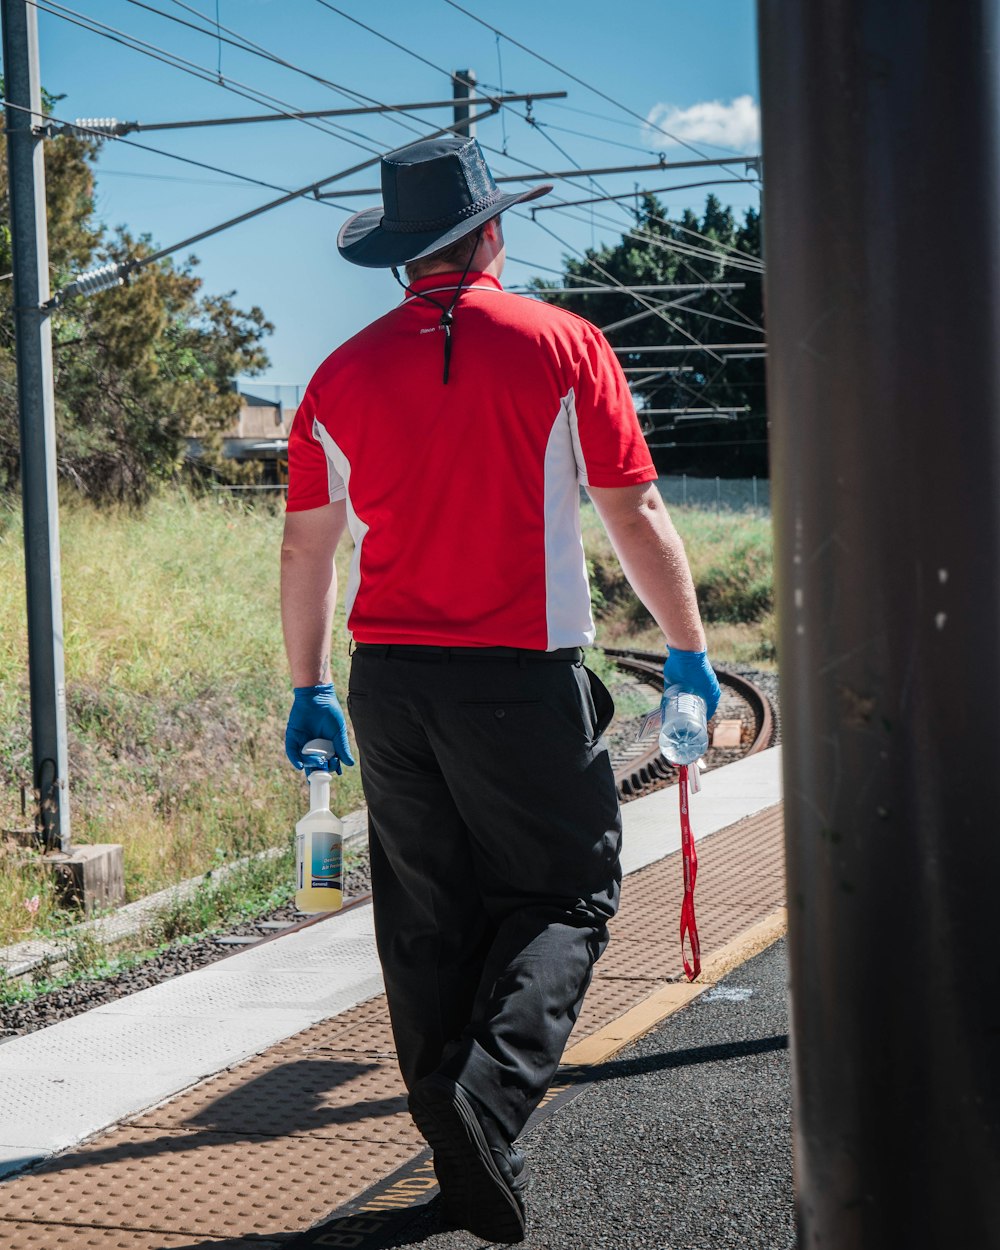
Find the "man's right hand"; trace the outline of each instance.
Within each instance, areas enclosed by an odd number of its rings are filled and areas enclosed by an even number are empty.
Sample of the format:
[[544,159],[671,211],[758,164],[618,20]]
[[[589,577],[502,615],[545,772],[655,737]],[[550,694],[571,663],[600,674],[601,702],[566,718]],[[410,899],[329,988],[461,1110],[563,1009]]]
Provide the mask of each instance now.
[[333,744],[333,755],[329,764],[338,775],[342,772],[341,763],[351,766],[355,763],[349,747],[345,718],[332,683],[305,687],[296,687],[285,736],[286,755],[296,769],[304,769],[307,764],[314,765],[314,761],[303,758],[302,749],[312,739],[329,739]]

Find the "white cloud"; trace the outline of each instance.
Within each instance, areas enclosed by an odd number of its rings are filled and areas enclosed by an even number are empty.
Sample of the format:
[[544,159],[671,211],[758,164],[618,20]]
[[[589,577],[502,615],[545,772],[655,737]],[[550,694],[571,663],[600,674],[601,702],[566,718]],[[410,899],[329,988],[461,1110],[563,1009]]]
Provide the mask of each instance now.
[[718,100],[701,102],[684,109],[661,103],[657,104],[649,111],[643,131],[644,140],[655,147],[670,146],[672,141],[663,131],[675,137],[673,141],[709,144],[737,151],[745,151],[759,144],[760,138],[759,107],[750,95],[743,95],[726,104]]

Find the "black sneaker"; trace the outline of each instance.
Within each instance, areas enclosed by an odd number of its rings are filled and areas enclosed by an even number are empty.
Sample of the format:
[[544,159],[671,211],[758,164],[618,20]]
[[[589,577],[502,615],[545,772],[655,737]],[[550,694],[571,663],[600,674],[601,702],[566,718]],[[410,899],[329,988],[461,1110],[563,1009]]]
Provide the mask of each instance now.
[[409,1109],[418,1128],[434,1151],[434,1167],[441,1188],[442,1214],[447,1221],[486,1240],[508,1243],[523,1241],[525,1234],[524,1194],[526,1175],[523,1157],[505,1139],[498,1125],[485,1112],[479,1112],[458,1083],[438,1074],[432,1074],[418,1082],[409,1094]]

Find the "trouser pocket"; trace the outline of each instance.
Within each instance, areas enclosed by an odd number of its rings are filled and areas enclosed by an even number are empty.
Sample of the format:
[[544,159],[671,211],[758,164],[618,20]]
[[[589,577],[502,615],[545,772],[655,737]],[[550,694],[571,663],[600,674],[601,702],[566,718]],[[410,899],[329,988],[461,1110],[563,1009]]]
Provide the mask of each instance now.
[[595,744],[611,723],[615,710],[615,704],[612,696],[597,674],[584,665],[583,669],[586,674],[589,683],[595,718],[592,740]]

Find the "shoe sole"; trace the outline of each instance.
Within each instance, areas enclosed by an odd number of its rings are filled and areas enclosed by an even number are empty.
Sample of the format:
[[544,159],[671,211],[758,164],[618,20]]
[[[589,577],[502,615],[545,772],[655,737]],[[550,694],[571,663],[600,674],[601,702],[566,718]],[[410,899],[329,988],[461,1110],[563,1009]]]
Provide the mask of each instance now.
[[487,1240],[511,1243],[522,1241],[525,1234],[525,1218],[517,1199],[498,1167],[470,1103],[457,1086],[450,1082],[430,1077],[419,1083],[410,1095],[409,1108],[416,1125],[434,1152],[434,1165],[441,1189],[443,1213],[449,1221]]

